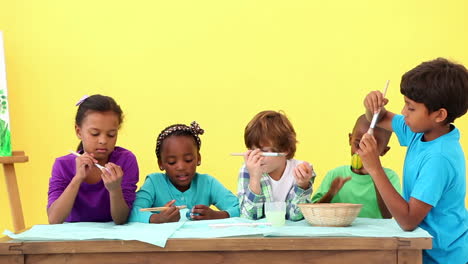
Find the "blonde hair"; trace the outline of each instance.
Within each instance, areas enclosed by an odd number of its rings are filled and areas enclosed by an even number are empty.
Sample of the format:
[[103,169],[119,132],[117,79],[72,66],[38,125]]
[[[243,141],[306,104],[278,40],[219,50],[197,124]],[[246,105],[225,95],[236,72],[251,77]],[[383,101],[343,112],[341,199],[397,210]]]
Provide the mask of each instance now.
[[245,129],[244,136],[245,145],[249,149],[266,145],[270,145],[278,151],[281,152],[288,152],[286,158],[290,159],[294,157],[296,150],[296,133],[291,123],[282,111],[277,112],[275,111],[262,111],[255,116],[247,125]]

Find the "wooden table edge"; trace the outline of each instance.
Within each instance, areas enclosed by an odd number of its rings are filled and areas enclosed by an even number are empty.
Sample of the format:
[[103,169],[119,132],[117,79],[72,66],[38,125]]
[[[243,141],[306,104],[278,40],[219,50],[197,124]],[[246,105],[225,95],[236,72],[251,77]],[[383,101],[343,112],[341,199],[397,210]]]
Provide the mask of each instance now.
[[164,248],[143,242],[134,240],[92,240],[70,241],[29,241],[27,242],[15,241],[4,243],[0,243],[0,248],[6,249],[3,244],[9,244],[11,250],[11,254],[50,254],[73,253],[140,252],[162,252],[203,251],[207,252],[218,251],[261,251],[266,250],[279,251],[328,250],[332,251],[341,250],[417,250],[430,249],[432,246],[432,238],[404,238],[400,237],[384,238],[356,237],[245,237],[231,237],[229,238],[211,238],[203,239],[183,238],[169,239]]

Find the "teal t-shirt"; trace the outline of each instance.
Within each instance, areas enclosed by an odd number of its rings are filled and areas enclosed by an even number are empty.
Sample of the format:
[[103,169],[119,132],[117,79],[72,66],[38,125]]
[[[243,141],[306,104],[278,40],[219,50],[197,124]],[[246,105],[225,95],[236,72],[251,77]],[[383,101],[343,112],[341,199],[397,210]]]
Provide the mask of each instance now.
[[[358,216],[360,217],[373,218],[383,218],[377,201],[376,193],[373,181],[370,175],[361,175],[353,172],[350,165],[346,165],[335,168],[327,173],[316,193],[313,195],[312,202],[316,202],[322,198],[328,191],[333,180],[338,177],[346,177],[351,176],[351,180],[345,183],[342,188],[331,200],[332,203],[347,203],[364,204]],[[384,168],[386,174],[392,184],[399,193],[401,193],[401,187],[399,177],[392,169]]]
[[433,207],[419,225],[433,236],[433,249],[423,251],[423,263],[468,263],[468,212],[465,207],[466,187],[466,160],[460,144],[460,131],[452,125],[450,132],[431,141],[426,142],[422,140],[423,133],[413,133],[405,123],[403,115],[396,115],[392,121],[392,127],[401,145],[407,147],[403,173],[403,197],[407,202],[412,197]]
[[141,212],[140,208],[161,207],[171,200],[176,200],[175,205],[179,206],[186,205],[188,209],[200,204],[208,206],[214,205],[220,210],[228,212],[230,217],[236,217],[240,216],[238,199],[232,192],[227,189],[217,180],[213,177],[207,174],[202,174],[196,173],[192,181],[189,189],[183,192],[179,191],[171,182],[167,176],[163,173],[154,173],[147,176],[143,185],[137,193],[135,201],[129,218],[129,222],[139,222],[148,223],[153,212]]

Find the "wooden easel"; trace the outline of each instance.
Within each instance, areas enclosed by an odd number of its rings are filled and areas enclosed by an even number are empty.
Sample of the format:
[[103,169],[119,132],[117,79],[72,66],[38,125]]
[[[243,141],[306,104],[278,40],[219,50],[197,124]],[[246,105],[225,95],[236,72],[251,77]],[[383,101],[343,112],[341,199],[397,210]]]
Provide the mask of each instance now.
[[28,161],[28,156],[25,156],[24,151],[13,151],[12,156],[0,157],[0,162],[3,166],[8,194],[10,203],[11,211],[13,219],[13,225],[16,232],[24,229],[25,227],[23,213],[19,194],[18,187],[14,165],[14,163],[23,163]]

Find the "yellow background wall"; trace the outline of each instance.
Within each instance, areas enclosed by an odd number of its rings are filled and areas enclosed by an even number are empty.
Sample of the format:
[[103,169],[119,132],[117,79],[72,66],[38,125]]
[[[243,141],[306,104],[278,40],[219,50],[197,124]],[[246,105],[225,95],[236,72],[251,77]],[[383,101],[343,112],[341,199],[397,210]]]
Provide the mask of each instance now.
[[[155,1],[151,0],[115,1],[0,0],[0,28],[4,33],[13,149],[25,151],[31,161],[16,166],[26,225],[47,223],[46,208],[48,181],[54,159],[77,146],[78,141],[74,133],[75,103],[82,95],[100,93],[114,97],[124,110],[125,120],[117,143],[131,150],[137,155],[141,171],[140,186],[147,174],[157,170],[154,152],[155,139],[160,130],[173,123],[189,123],[195,119],[207,132],[202,137],[202,165],[198,171],[214,175],[232,191],[236,192],[237,173],[243,158],[228,156],[230,152],[244,151],[243,130],[248,121],[260,110],[284,110],[296,128],[299,142],[296,158],[309,161],[314,165],[318,176],[316,189],[327,171],[337,166],[349,163],[350,157],[347,134],[351,129],[357,116],[363,112],[362,98],[371,90],[381,90],[387,79],[392,80],[388,91],[389,109],[399,113],[404,103],[398,87],[401,75],[421,62],[442,56],[468,65],[467,1],[374,1],[368,0],[346,1],[219,1]],[[13,228],[4,179],[1,171],[0,186],[0,231]],[[391,150],[383,160],[384,164],[401,174],[405,152],[392,137]],[[461,131],[464,150],[468,153],[468,115],[455,122]]]

